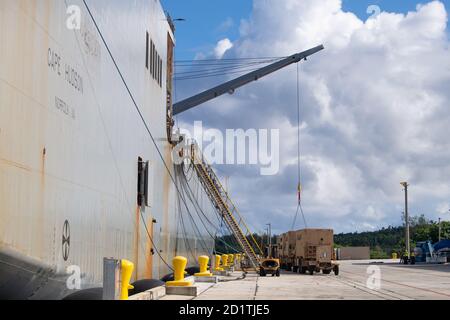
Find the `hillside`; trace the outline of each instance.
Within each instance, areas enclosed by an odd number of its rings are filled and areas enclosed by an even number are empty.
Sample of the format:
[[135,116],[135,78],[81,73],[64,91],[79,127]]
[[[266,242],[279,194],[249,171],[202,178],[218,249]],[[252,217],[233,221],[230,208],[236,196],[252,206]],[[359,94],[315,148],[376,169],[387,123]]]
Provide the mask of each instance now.
[[[405,247],[405,226],[395,227],[391,226],[377,231],[356,233],[346,233],[336,234],[334,238],[336,247],[349,246],[371,246],[371,257],[376,259],[389,258],[393,252],[401,253]],[[418,241],[423,241],[430,240],[434,243],[438,241],[439,237],[439,226],[437,222],[426,219],[424,215],[410,218],[410,228],[411,246],[413,249]],[[442,228],[441,235],[442,239],[450,238],[450,222],[442,222]]]
[[[370,246],[371,250],[371,257],[374,259],[390,258],[393,252],[402,253],[405,247],[405,226],[390,226],[376,231],[369,232],[341,233],[334,236],[335,247],[356,246]],[[414,248],[418,241],[423,241],[430,240],[434,243],[438,241],[438,233],[439,227],[437,222],[428,219],[423,215],[410,218],[410,228],[411,248]],[[232,253],[239,252],[239,246],[233,236],[228,235],[216,238],[216,247],[215,249],[217,253]],[[442,222],[442,226],[441,235],[442,239],[450,239],[450,222]],[[262,248],[267,246],[267,236],[262,237],[257,234],[253,234],[254,238],[260,246]],[[276,243],[276,234],[273,238],[272,243]],[[250,237],[247,238],[251,242]]]

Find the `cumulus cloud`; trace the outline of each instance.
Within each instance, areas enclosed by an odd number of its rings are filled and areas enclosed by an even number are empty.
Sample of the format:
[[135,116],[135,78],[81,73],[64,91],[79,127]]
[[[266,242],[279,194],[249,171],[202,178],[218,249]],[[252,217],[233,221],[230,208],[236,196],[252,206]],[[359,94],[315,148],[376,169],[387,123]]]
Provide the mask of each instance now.
[[[334,228],[338,232],[342,231],[369,230],[391,224],[399,224],[403,203],[403,193],[399,181],[410,181],[410,209],[412,214],[423,213],[435,219],[450,197],[450,143],[449,134],[450,112],[450,59],[446,9],[440,1],[434,1],[418,6],[415,11],[403,14],[385,12],[364,22],[352,13],[343,11],[341,0],[254,0],[252,16],[241,23],[240,37],[232,44],[227,38],[218,43],[215,52],[216,57],[248,57],[285,56],[323,43],[326,49],[301,64],[301,163],[304,209],[309,226]],[[297,168],[297,143],[296,70],[295,65],[237,91],[235,95],[222,97],[182,115],[181,120],[186,124],[202,119],[209,128],[280,128],[280,174],[270,177],[258,176],[259,169],[247,166],[218,166],[220,174],[230,176],[231,192],[242,212],[255,227],[261,230],[267,222],[272,221],[276,232],[286,231],[290,228],[296,208]],[[210,79],[203,82],[187,85],[181,89],[186,96],[214,84]],[[300,218],[297,228],[302,226]]]
[[215,57],[218,59],[221,59],[226,52],[233,47],[233,45],[231,41],[227,38],[220,40],[217,44],[214,50]]

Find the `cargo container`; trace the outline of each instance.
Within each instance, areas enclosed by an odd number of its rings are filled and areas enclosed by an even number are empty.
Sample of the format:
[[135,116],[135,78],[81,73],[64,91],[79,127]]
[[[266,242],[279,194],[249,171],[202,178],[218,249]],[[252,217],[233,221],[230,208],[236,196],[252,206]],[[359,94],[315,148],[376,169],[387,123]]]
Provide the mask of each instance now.
[[280,250],[280,257],[281,265],[283,269],[304,274],[308,271],[311,275],[321,271],[325,274],[330,274],[332,270],[337,276],[339,272],[339,266],[333,262],[333,230],[329,229],[303,229],[305,230],[291,231],[281,235],[283,250]]
[[282,268],[288,270],[292,269],[295,256],[296,237],[296,231],[290,231],[281,235],[281,246],[279,252],[279,256],[281,259]]

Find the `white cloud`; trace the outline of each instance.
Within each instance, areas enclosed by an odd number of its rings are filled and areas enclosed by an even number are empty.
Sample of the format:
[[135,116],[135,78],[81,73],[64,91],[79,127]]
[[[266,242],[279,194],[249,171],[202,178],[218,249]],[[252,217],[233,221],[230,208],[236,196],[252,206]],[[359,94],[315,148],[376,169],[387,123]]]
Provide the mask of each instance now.
[[220,40],[217,44],[214,50],[215,57],[218,59],[221,59],[226,52],[233,47],[233,43],[227,38]]
[[437,213],[444,216],[443,218],[447,220],[449,219],[450,213],[450,203],[446,202],[441,202],[443,203],[439,203],[436,209]]
[[[337,231],[355,231],[400,223],[400,214],[403,203],[403,192],[398,182],[409,179],[411,212],[422,213],[433,216],[450,197],[450,141],[449,137],[450,109],[450,56],[447,29],[447,14],[441,1],[433,1],[417,7],[416,11],[405,14],[383,12],[377,17],[364,22],[352,13],[343,12],[341,0],[254,0],[252,17],[241,22],[240,37],[232,44],[227,38],[217,44],[215,56],[246,57],[285,56],[323,43],[326,49],[301,64],[302,130],[301,136],[304,207],[310,226],[333,227]],[[242,210],[260,228],[269,221],[273,221],[276,232],[289,229],[296,206],[296,129],[297,125],[295,67],[279,72],[237,91],[233,97],[220,98],[192,112],[188,120],[201,118],[211,126],[221,128],[280,128],[282,141],[281,152],[282,174],[271,178],[260,178],[252,168],[225,168],[233,181],[233,196],[245,200]],[[228,102],[233,101],[233,108],[225,109],[220,107]]]

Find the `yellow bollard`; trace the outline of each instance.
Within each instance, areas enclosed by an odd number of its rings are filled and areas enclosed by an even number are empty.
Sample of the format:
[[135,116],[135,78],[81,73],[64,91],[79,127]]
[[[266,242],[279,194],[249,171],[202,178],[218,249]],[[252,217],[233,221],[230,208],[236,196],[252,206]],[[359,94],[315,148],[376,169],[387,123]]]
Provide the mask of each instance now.
[[213,270],[216,271],[224,271],[224,269],[220,267],[221,261],[221,256],[219,255],[215,255],[215,265]]
[[132,273],[134,268],[134,264],[131,262],[127,260],[121,260],[121,289],[120,300],[128,300],[128,290],[130,289],[134,289],[134,287],[130,284]]
[[227,268],[228,266],[228,255],[224,254],[223,256],[222,254],[222,266],[223,268]]
[[187,263],[187,259],[184,257],[178,256],[174,258],[173,259],[174,277],[174,281],[170,281],[166,282],[166,286],[179,287],[191,286],[193,284],[192,281],[185,281],[185,270]]
[[233,266],[234,264],[234,254],[230,254],[229,257],[229,266]]
[[194,275],[194,276],[201,277],[210,277],[214,275],[208,271],[208,267],[209,257],[207,256],[200,256],[198,260],[199,260],[200,272],[195,274]]
[[393,252],[395,253],[392,253],[392,259],[394,260],[398,259],[398,257],[397,253]]

